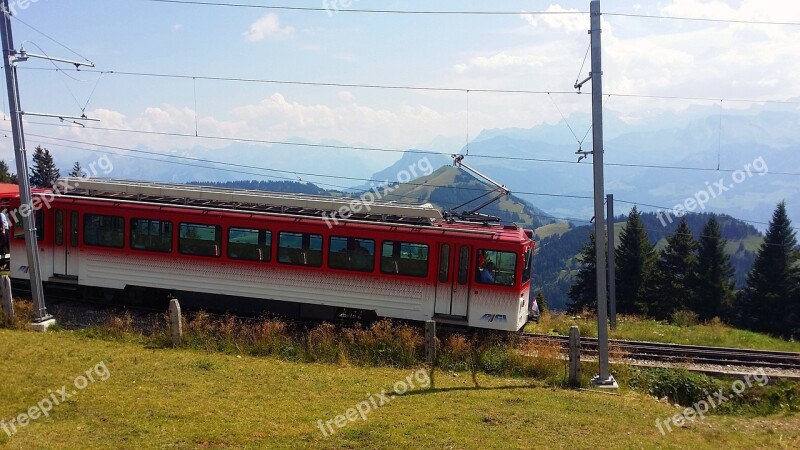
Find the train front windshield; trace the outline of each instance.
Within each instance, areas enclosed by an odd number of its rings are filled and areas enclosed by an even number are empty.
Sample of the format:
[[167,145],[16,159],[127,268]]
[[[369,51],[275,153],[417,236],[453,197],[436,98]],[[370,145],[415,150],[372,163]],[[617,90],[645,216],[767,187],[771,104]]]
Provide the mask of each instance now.
[[485,284],[489,284],[505,286],[514,286],[516,282],[517,254],[513,252],[502,251],[483,249],[477,251],[477,265],[476,282]]

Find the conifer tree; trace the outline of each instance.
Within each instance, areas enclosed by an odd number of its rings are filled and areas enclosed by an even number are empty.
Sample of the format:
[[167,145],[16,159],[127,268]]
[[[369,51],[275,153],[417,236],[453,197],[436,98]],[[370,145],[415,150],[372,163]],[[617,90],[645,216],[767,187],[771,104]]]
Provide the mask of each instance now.
[[620,243],[615,252],[616,264],[616,279],[617,311],[621,314],[648,314],[645,298],[647,284],[651,281],[656,259],[655,251],[649,240],[638,210],[635,206],[629,215],[626,226],[620,237]]
[[732,279],[734,272],[731,262],[730,256],[725,253],[724,249],[727,241],[722,238],[720,227],[716,217],[712,215],[703,227],[698,242],[698,254],[696,270],[692,278],[692,295],[690,299],[690,309],[697,313],[700,320],[706,321],[716,317],[723,317],[730,321],[732,310],[734,283]]
[[743,294],[740,315],[742,324],[752,329],[787,336],[796,328],[795,317],[797,306],[792,300],[796,298],[798,278],[798,257],[796,233],[787,214],[785,201],[778,204],[770,222],[765,238],[758,252],[752,269],[748,275],[746,289]]
[[9,169],[9,167],[5,161],[0,161],[0,183],[12,183],[12,178]]
[[70,177],[83,177],[84,175],[84,171],[79,161],[76,161],[73,166],[71,171],[69,174]]
[[541,291],[539,291],[536,297],[537,304],[539,308],[540,314],[542,314],[547,311],[549,311],[549,307],[547,303],[547,300]]
[[568,295],[571,301],[567,305],[567,310],[571,313],[576,313],[586,308],[593,311],[597,311],[597,297],[596,293],[597,289],[596,285],[597,281],[596,272],[597,268],[595,251],[596,241],[594,233],[591,233],[589,242],[582,249],[578,259],[582,266],[578,274],[576,275],[574,284],[571,286]]
[[686,222],[685,216],[683,217],[675,233],[667,237],[667,246],[660,252],[656,266],[657,270],[653,276],[653,281],[650,289],[646,289],[648,294],[646,300],[648,313],[658,319],[662,320],[670,318],[674,312],[687,309],[687,299],[692,297],[692,278],[697,266],[697,258],[695,254],[697,244]]
[[33,165],[31,169],[31,173],[30,182],[33,187],[52,187],[60,176],[60,171],[56,166],[48,149],[38,146],[36,146],[33,156]]

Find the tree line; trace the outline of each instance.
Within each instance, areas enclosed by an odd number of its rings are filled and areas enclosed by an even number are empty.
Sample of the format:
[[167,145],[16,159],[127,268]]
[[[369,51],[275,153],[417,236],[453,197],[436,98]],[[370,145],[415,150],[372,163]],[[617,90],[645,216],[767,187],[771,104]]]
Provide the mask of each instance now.
[[[32,187],[53,187],[60,176],[60,171],[56,165],[49,150],[40,146],[36,146],[32,157],[33,163],[30,169],[29,179]],[[18,180],[16,173],[11,173],[8,164],[4,161],[0,161],[0,183],[12,183],[16,184]],[[80,177],[84,175],[84,170],[79,162],[76,161],[73,166],[69,174],[70,177]]]
[[[679,312],[691,311],[703,322],[716,317],[728,323],[747,329],[789,337],[800,337],[800,254],[796,233],[787,214],[785,201],[776,207],[764,238],[743,288],[735,290],[734,273],[730,258],[724,251],[727,241],[723,238],[717,218],[711,214],[697,237],[693,234],[684,216],[675,232],[666,237],[667,245],[658,252],[651,243],[639,211],[635,206],[627,218],[625,230],[621,233],[619,246],[615,250],[617,311],[621,314],[635,314],[660,320],[670,320]],[[589,243],[584,246],[579,257],[581,268],[569,292],[568,311],[575,312],[586,308],[597,309],[596,282],[595,236],[591,234]]]

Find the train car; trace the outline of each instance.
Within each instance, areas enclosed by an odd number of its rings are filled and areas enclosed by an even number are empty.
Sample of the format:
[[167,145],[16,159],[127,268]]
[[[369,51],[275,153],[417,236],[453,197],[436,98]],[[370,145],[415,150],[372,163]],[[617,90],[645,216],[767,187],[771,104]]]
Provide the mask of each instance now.
[[[515,226],[464,222],[445,218],[441,212],[429,205],[420,206],[323,197],[120,180],[61,179],[55,189],[33,191],[42,278],[48,287],[73,288],[95,292],[194,293],[216,299],[215,310],[233,309],[226,303],[238,298],[317,314],[361,311],[384,317],[419,321],[430,320],[479,328],[518,331],[528,320],[533,247],[532,232]],[[11,278],[20,281],[29,279],[21,214],[19,195],[10,189],[0,189],[0,201],[8,208],[14,231],[11,240]]]

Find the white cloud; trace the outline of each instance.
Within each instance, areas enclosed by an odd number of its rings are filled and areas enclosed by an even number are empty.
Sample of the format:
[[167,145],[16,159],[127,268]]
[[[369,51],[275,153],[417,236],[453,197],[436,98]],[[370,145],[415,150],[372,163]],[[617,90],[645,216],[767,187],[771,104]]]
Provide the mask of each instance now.
[[543,15],[527,14],[521,14],[521,18],[536,29],[542,25],[550,29],[567,31],[569,33],[586,32],[589,26],[589,22],[585,14],[565,14],[568,13],[576,13],[580,10],[564,8],[557,4],[551,4],[544,12],[556,13]]
[[463,73],[470,69],[476,69],[490,71],[502,70],[517,67],[541,68],[549,62],[549,58],[545,56],[529,54],[510,54],[505,51],[489,56],[480,56],[471,58],[467,63],[454,65],[454,70],[458,73]]
[[251,42],[256,42],[268,38],[280,39],[289,37],[293,35],[296,30],[290,26],[281,26],[279,18],[275,13],[269,13],[253,23],[248,31],[244,33],[247,40]]

